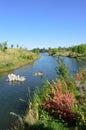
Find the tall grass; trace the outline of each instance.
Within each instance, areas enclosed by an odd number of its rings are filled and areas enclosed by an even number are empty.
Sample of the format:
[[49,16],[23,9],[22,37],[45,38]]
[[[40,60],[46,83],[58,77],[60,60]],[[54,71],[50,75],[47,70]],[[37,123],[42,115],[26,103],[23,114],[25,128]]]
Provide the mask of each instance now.
[[5,49],[7,50],[5,52],[1,51],[0,52],[0,72],[2,72],[12,70],[27,64],[30,63],[39,58],[39,56],[37,54],[33,53],[32,52],[25,49],[13,48],[9,49]]

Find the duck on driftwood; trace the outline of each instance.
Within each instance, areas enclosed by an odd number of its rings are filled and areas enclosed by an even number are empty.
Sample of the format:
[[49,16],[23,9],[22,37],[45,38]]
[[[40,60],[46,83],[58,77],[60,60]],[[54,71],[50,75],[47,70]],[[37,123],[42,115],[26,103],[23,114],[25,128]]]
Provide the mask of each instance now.
[[37,73],[33,72],[32,75],[34,76],[38,76],[42,77],[43,75],[43,73],[41,72],[35,72]]

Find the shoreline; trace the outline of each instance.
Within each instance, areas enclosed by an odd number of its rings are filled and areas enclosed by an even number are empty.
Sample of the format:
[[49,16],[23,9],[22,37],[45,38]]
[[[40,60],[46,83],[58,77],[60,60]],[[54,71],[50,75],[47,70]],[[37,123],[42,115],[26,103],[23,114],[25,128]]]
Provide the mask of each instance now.
[[62,53],[59,53],[51,56],[61,56],[65,57],[74,58],[82,60],[86,60],[86,55],[81,54],[77,53],[78,54],[71,54],[69,51],[68,53],[66,52]]
[[15,70],[24,66],[32,63],[41,57],[39,56],[41,55],[36,55],[38,54],[33,53],[30,51],[22,49],[23,50],[17,49],[7,49],[7,51],[5,52],[0,52],[1,56],[0,54],[0,74],[4,74],[3,73]]
[[13,71],[22,67],[30,64],[34,62],[40,58],[40,56],[35,59],[26,63],[19,66],[14,67],[10,69],[7,69],[5,70],[6,69],[0,70],[0,74],[4,74],[2,73]]

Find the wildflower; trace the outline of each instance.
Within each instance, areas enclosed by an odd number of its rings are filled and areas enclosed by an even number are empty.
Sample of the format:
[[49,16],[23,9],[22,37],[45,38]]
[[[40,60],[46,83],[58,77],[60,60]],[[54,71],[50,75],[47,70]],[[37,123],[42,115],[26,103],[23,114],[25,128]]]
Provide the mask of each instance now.
[[76,76],[77,82],[76,80],[76,85],[78,88],[81,94],[83,94],[83,90],[82,87],[80,79],[81,80],[83,76],[81,73],[78,73]]
[[79,82],[82,78],[84,76],[80,73],[79,72],[76,76],[76,78]]

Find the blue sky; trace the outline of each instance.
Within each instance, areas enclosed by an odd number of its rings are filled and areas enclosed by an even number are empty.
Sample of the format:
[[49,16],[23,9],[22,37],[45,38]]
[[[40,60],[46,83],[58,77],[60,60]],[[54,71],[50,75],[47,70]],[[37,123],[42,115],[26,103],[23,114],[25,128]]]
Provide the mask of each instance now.
[[63,47],[67,47],[72,46],[77,44],[86,43],[86,0],[0,0],[0,42],[7,41],[9,46],[12,44],[14,44],[15,48],[17,44],[20,46],[30,49],[39,47],[40,48],[46,47],[44,48],[53,47],[59,47],[59,46]]

